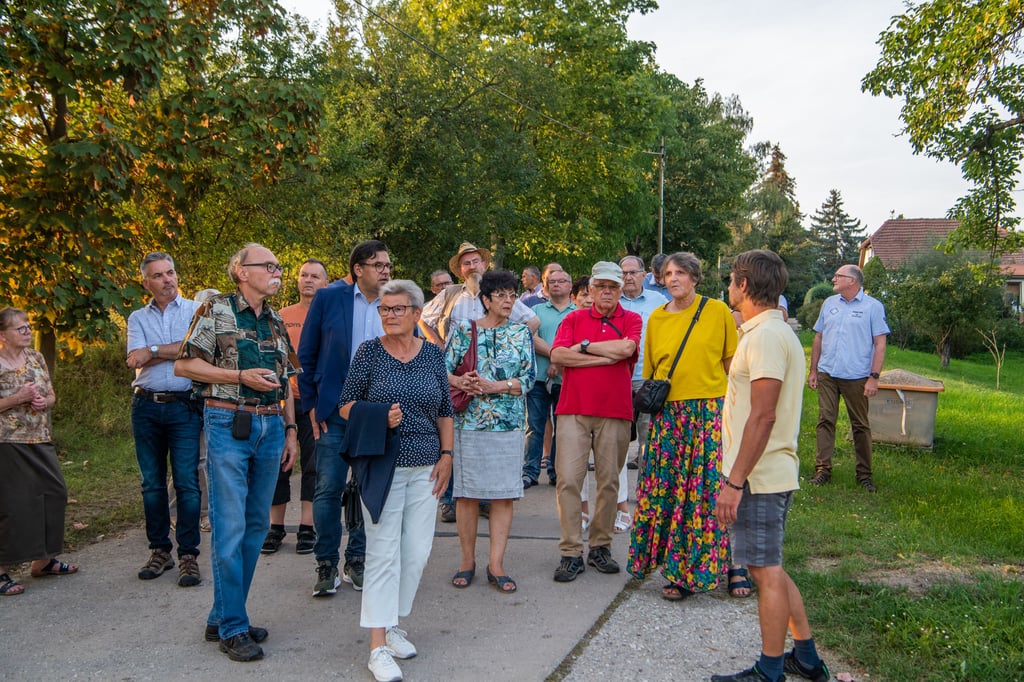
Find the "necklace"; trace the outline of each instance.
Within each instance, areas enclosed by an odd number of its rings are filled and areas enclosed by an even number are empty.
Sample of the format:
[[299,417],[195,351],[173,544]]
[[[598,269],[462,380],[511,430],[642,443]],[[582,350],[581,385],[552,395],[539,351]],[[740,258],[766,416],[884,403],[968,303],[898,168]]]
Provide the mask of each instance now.
[[4,353],[0,353],[0,366],[13,370],[20,368],[27,363],[27,357],[24,350],[21,350],[12,356],[9,356]]

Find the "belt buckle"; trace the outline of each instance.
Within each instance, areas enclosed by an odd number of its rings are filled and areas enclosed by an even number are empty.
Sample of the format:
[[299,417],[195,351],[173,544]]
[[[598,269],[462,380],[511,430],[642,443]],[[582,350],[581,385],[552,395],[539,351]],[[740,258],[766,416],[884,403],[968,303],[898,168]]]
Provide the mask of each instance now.
[[172,395],[168,395],[157,392],[153,392],[152,398],[155,403],[162,404],[166,404],[171,403],[176,401],[176,398]]

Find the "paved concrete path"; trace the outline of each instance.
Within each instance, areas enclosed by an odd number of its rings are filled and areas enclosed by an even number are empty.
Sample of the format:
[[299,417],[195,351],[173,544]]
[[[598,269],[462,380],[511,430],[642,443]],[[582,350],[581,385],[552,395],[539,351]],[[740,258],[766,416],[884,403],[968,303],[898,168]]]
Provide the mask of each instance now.
[[[711,672],[748,666],[759,649],[755,601],[729,599],[723,590],[674,605],[660,599],[658,575],[627,591],[602,627],[593,627],[628,583],[628,574],[604,575],[589,569],[571,584],[554,583],[551,576],[558,562],[558,527],[553,488],[545,483],[529,490],[517,505],[505,566],[518,583],[518,593],[504,596],[488,585],[483,571],[487,551],[486,522],[481,520],[477,579],[469,589],[457,590],[449,582],[458,565],[458,543],[454,524],[438,524],[433,548],[411,616],[401,622],[421,654],[400,664],[406,680],[544,680],[558,670],[570,679],[706,680]],[[141,528],[97,542],[63,558],[81,565],[78,575],[40,579],[22,578],[26,594],[0,599],[0,674],[6,680],[78,679],[109,680],[248,679],[288,680],[315,679],[373,680],[367,670],[368,635],[358,626],[360,595],[344,584],[333,598],[312,598],[315,559],[294,554],[294,528],[298,509],[288,509],[289,534],[280,552],[260,559],[249,601],[251,622],[271,630],[262,662],[234,663],[202,637],[213,589],[209,563],[209,535],[204,533],[200,561],[204,582],[195,588],[178,588],[175,569],[150,582],[135,576],[149,554]],[[616,535],[613,554],[624,566],[629,535]],[[580,655],[566,659],[583,639],[590,642]]]

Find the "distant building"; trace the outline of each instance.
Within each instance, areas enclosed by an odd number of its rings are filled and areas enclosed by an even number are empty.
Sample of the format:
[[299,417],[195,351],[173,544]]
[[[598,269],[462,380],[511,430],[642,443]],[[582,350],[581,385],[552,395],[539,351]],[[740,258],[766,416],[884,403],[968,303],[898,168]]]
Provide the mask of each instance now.
[[[863,268],[865,264],[873,258],[878,258],[887,269],[899,267],[932,250],[939,243],[945,240],[958,226],[958,221],[947,219],[910,219],[898,218],[885,221],[873,234],[860,243],[859,265]],[[1002,274],[1007,277],[1006,284],[1007,292],[1015,296],[1018,303],[1018,311],[1024,322],[1024,313],[1019,306],[1024,297],[1024,249],[1003,256],[999,261]]]

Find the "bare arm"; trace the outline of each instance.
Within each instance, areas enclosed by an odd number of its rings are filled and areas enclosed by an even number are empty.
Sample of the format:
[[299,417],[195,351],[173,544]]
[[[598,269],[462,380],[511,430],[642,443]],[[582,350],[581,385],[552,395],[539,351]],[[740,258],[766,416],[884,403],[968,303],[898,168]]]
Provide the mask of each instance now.
[[540,356],[550,358],[551,349],[551,345],[536,333],[533,333],[533,344],[535,353]]
[[591,343],[588,349],[588,354],[598,355],[612,360],[616,362],[627,359],[632,357],[636,351],[638,345],[631,339],[627,338],[596,342]]
[[614,364],[615,361],[605,357],[590,353],[583,353],[579,350],[579,344],[575,344],[571,347],[560,347],[552,349],[550,358],[552,362],[564,367],[589,367],[609,365]]
[[818,383],[818,363],[821,355],[822,339],[821,332],[815,334],[812,344],[812,348],[810,364],[807,382],[809,388],[816,390]]
[[444,342],[436,331],[431,327],[421,320],[418,323],[418,327],[426,340],[444,349]]
[[174,361],[178,354],[180,347],[181,341],[158,345],[158,350],[155,356],[150,352],[149,347],[135,349],[128,353],[126,363],[129,368],[136,369],[153,365],[167,361]]
[[[258,392],[265,392],[279,388],[277,377],[268,370],[263,368],[250,368],[241,371],[237,370],[217,367],[199,358],[183,358],[175,361],[174,368],[174,375],[188,378],[202,383],[213,384],[236,384],[241,383]],[[294,406],[292,416],[294,420]]]
[[[881,372],[885,357],[887,340],[887,336],[883,334],[874,337],[873,343],[874,349],[871,366],[871,373],[876,374]],[[869,398],[877,394],[878,386],[878,379],[869,376],[865,384],[864,393]]]

